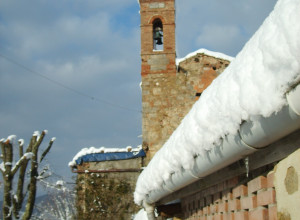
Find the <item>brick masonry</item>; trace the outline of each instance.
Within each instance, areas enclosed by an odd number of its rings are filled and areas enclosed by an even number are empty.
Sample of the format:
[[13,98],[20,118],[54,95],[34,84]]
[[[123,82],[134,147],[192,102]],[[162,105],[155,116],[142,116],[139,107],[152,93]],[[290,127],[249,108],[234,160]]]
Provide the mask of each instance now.
[[[198,54],[182,62],[176,67],[175,58],[176,60],[175,41],[175,5],[174,0],[164,0],[158,1],[140,0],[141,28],[141,65],[142,87],[142,111],[143,109],[142,124],[143,146],[147,151],[146,165],[149,162],[156,152],[160,149],[180,123],[183,118],[189,111],[204,89],[229,65],[229,61],[215,58],[204,54]],[[154,50],[153,43],[153,20],[160,19],[163,25],[163,50],[159,51]]]
[[184,215],[183,219],[204,220],[212,219],[215,220],[219,219],[222,220],[277,220],[277,213],[276,194],[273,182],[274,178],[274,172],[272,171],[266,176],[260,176],[253,179],[244,184],[238,184],[238,178],[231,179],[190,196],[183,198],[181,203]]

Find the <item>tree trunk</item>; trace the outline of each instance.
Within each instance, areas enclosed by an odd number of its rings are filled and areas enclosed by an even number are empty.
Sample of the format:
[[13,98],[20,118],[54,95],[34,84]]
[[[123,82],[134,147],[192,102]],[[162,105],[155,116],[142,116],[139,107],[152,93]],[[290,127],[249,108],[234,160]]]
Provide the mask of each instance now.
[[1,143],[1,147],[2,151],[4,165],[5,169],[3,174],[4,184],[4,191],[3,210],[3,219],[6,220],[11,220],[12,218],[12,204],[11,199],[12,185],[12,181],[13,179],[11,173],[13,155],[13,151],[12,144],[9,143],[9,141],[4,142],[6,143]]
[[37,142],[33,145],[32,150],[33,155],[31,159],[31,165],[30,180],[28,192],[28,199],[26,205],[25,212],[23,216],[22,220],[29,220],[31,217],[33,210],[35,202],[36,192],[36,186],[38,174],[38,150],[41,143],[46,133],[43,131]]
[[3,219],[6,220],[11,220],[12,218],[12,204],[11,199],[12,183],[12,179],[10,175],[6,175],[4,178],[4,193],[3,210]]

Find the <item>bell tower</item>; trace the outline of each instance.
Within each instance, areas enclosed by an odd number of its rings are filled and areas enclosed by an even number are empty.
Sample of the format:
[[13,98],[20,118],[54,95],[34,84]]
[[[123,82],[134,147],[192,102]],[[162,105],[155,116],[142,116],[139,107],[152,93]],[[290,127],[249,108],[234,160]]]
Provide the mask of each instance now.
[[[140,4],[141,26],[141,47],[142,69],[142,76],[149,74],[156,73],[176,73],[175,62],[176,55],[175,46],[175,0],[139,0]],[[160,62],[156,61],[160,59]]]
[[176,86],[176,70],[175,31],[175,0],[139,0],[140,6],[141,26],[141,65],[142,87],[142,108],[143,110],[142,123],[143,146],[147,151],[146,165],[154,155],[163,145],[177,126],[179,122],[173,123],[173,115],[176,97],[175,84]]

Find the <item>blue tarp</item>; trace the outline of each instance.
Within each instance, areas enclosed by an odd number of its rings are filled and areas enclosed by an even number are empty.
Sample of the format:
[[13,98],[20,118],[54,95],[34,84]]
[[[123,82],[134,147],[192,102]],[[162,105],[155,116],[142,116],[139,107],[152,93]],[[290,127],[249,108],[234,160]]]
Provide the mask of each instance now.
[[145,157],[146,155],[144,151],[142,150],[138,151],[140,152],[121,152],[103,153],[99,153],[89,154],[81,157],[76,160],[76,164],[79,165],[83,163],[84,162],[93,162],[108,161],[121,160],[132,159],[140,157]]

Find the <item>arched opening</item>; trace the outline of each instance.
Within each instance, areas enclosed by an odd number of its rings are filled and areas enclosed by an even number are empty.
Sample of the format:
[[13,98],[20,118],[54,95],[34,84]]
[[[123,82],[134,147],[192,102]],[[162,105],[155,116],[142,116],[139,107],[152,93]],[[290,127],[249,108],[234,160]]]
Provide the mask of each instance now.
[[153,50],[154,50],[158,51],[163,50],[163,26],[162,21],[158,18],[153,21]]

